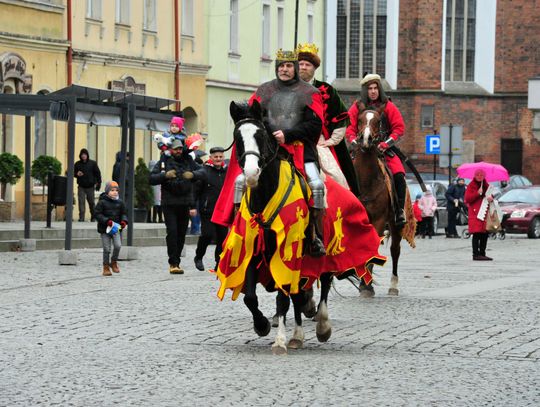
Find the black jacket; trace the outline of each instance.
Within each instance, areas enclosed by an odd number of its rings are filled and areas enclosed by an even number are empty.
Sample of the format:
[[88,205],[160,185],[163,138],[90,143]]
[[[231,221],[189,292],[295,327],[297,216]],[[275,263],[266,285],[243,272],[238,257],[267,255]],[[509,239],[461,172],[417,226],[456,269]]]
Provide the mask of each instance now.
[[128,222],[127,211],[126,207],[123,201],[119,199],[115,200],[111,199],[104,191],[100,196],[97,205],[96,205],[94,214],[97,221],[97,229],[99,233],[106,233],[107,224],[109,220],[111,220],[117,223]]
[[[74,168],[74,175],[77,180],[78,185],[84,188],[88,188],[96,186],[99,188],[101,187],[102,179],[100,170],[97,164],[94,160],[90,160],[88,152],[86,149],[81,149],[79,156],[79,159],[84,152],[87,156],[89,158],[85,161],[80,160],[75,163]],[[82,176],[77,176],[77,174],[80,170],[83,174]]]
[[215,167],[214,165],[207,163],[202,167],[206,174],[206,181],[198,181],[196,184],[195,191],[196,199],[198,203],[198,208],[202,217],[210,218],[212,215],[218,198],[223,187],[225,176],[227,171],[227,167]]
[[[193,159],[185,150],[183,154],[177,157],[163,155],[153,169],[150,174],[149,180],[151,185],[161,185],[161,206],[176,206],[181,205],[188,206],[193,210],[195,206],[193,182],[206,179],[206,173]],[[182,174],[187,171],[192,171],[195,177],[189,181],[182,178]],[[176,170],[177,177],[172,179],[167,179],[165,173],[172,169]]]
[[453,203],[454,199],[458,199],[463,203],[466,186],[465,185],[461,186],[457,184],[452,184],[448,189],[445,194],[447,201],[449,206],[454,204]]

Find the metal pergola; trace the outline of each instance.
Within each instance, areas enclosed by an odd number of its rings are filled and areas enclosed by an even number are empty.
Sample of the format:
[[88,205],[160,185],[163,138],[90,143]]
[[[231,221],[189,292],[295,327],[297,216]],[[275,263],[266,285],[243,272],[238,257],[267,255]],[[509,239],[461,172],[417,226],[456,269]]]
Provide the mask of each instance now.
[[120,191],[122,197],[127,196],[127,206],[130,223],[127,238],[127,246],[132,246],[134,227],[133,221],[135,148],[135,129],[166,131],[173,116],[181,116],[180,112],[168,109],[172,105],[179,106],[179,101],[175,100],[130,93],[72,85],[46,95],[36,94],[0,94],[0,113],[25,116],[25,154],[24,161],[25,173],[24,182],[25,186],[24,205],[24,239],[30,239],[31,171],[31,117],[38,111],[51,111],[51,106],[56,113],[60,105],[66,114],[64,118],[52,117],[56,120],[67,120],[68,134],[66,221],[65,230],[65,250],[71,250],[72,236],[75,145],[75,123],[90,123],[102,126],[121,127],[121,152],[124,158],[129,150],[131,156],[127,176],[131,181],[128,185],[129,191],[125,191],[126,177],[126,160],[122,160],[121,165]]

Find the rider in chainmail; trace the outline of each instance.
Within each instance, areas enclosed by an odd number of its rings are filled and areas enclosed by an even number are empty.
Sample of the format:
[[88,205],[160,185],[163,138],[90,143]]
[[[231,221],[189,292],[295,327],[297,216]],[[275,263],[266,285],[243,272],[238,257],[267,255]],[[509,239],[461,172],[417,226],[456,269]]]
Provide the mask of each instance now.
[[[262,84],[249,101],[257,100],[263,108],[264,121],[268,131],[277,141],[280,145],[287,149],[293,142],[298,141],[303,142],[304,169],[313,197],[313,205],[310,209],[310,230],[308,242],[308,253],[316,258],[326,254],[323,242],[323,227],[322,223],[323,211],[325,207],[324,184],[320,176],[316,146],[321,133],[323,108],[322,99],[318,90],[300,79],[296,52],[278,50],[275,66],[276,79]],[[240,202],[244,189],[244,179],[242,175],[235,180],[235,203]]]

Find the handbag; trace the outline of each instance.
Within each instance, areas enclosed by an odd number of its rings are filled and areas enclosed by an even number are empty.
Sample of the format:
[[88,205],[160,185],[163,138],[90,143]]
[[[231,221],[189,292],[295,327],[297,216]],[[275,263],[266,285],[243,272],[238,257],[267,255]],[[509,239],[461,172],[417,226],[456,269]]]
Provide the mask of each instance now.
[[486,231],[489,233],[496,233],[500,231],[501,229],[501,223],[496,210],[491,211],[489,208],[486,217]]

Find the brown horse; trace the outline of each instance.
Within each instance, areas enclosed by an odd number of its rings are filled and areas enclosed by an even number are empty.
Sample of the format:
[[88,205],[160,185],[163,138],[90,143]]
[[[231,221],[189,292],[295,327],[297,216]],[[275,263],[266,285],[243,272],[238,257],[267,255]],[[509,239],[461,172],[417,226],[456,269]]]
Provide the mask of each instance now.
[[[382,110],[363,110],[358,119],[358,131],[353,150],[354,158],[353,162],[359,184],[359,198],[367,210],[371,222],[381,237],[388,226],[390,232],[391,242],[392,272],[391,285],[387,294],[398,295],[398,262],[400,254],[400,245],[402,238],[402,229],[395,226],[395,208],[392,187],[391,175],[384,165],[384,158],[377,148],[378,143],[382,141],[380,130],[380,122]],[[361,284],[360,291],[363,296],[374,296],[373,286]]]

